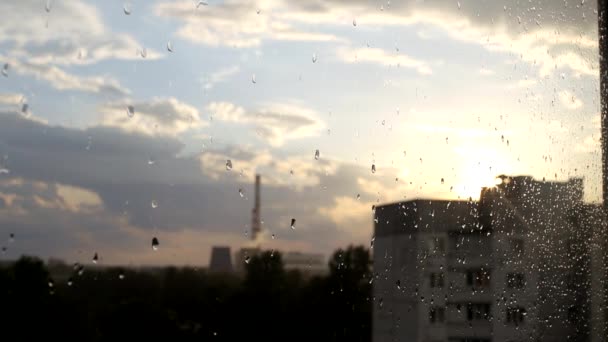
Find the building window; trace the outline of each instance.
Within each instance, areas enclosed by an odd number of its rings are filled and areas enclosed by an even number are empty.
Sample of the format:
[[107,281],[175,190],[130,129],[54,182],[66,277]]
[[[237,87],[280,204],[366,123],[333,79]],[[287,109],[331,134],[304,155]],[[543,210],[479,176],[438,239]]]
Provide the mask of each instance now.
[[520,289],[525,287],[525,275],[522,273],[508,273],[507,276],[507,287],[510,288]]
[[431,255],[438,254],[443,255],[445,252],[445,239],[441,237],[436,237],[428,240],[428,254]]
[[518,325],[522,324],[524,322],[524,318],[526,314],[525,309],[521,307],[508,307],[506,313],[506,322],[507,324]]
[[490,287],[490,272],[486,270],[481,269],[479,270],[468,270],[466,273],[466,282],[468,286],[475,288],[486,288]]
[[471,321],[476,320],[489,320],[491,317],[491,304],[487,303],[469,303],[467,306],[467,320]]
[[429,321],[432,323],[443,323],[445,320],[445,308],[443,307],[431,307],[429,310]]
[[510,241],[510,250],[511,256],[520,256],[523,254],[524,250],[524,243],[523,239],[517,238],[512,238],[508,241]]
[[445,279],[444,273],[438,273],[432,272],[434,273],[430,273],[430,287],[433,288],[443,288]]

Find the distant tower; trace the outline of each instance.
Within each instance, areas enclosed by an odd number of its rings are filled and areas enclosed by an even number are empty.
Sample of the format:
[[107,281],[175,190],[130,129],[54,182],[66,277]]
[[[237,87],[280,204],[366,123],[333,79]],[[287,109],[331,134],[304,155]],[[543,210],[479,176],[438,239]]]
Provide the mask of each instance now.
[[255,202],[254,207],[252,211],[251,237],[254,242],[261,231],[260,206],[260,188],[261,178],[259,174],[256,174],[255,183]]

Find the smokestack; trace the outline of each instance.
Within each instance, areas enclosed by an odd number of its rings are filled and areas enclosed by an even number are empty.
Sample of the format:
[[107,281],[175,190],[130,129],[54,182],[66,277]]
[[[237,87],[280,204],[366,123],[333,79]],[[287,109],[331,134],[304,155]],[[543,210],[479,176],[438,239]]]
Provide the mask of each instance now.
[[251,238],[254,242],[256,240],[258,235],[261,231],[260,207],[260,194],[261,176],[258,174],[256,174],[255,183],[255,202],[254,207],[252,211]]

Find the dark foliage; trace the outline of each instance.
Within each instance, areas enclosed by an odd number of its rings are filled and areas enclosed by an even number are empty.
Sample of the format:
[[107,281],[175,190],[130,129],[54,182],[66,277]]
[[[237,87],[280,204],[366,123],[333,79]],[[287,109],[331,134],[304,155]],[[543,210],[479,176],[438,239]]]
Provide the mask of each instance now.
[[172,267],[154,270],[139,270],[112,268],[63,267],[65,276],[52,279],[44,263],[35,257],[22,257],[17,262],[0,269],[0,314],[4,336],[14,336],[21,340],[51,339],[92,341],[141,340],[193,341],[236,341],[242,339],[260,341],[371,341],[371,286],[368,282],[370,271],[370,258],[367,250],[362,247],[350,247],[345,250],[336,251],[329,263],[330,270],[327,276],[309,278],[296,271],[285,271],[280,254],[267,252],[250,259],[243,278],[230,274],[210,274],[203,270]]

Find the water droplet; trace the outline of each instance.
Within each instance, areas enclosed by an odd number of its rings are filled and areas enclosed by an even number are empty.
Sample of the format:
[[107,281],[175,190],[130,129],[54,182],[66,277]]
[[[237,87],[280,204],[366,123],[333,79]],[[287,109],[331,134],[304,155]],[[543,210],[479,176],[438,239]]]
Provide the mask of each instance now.
[[49,280],[48,282],[48,286],[49,288],[53,288],[54,286],[54,282],[53,280]]
[[296,219],[294,218],[292,218],[291,221],[291,229],[294,230],[295,230]]
[[119,279],[122,280],[126,277],[125,276],[124,273],[120,272],[118,276]]
[[95,253],[92,259],[92,262],[95,264],[97,264],[98,260],[98,255],[99,254]]
[[370,246],[370,248],[374,248],[375,237],[374,235],[371,239]]
[[10,67],[8,63],[5,63],[2,68],[1,72],[4,77],[8,77],[8,71],[9,67]]
[[230,159],[229,158],[226,162],[225,167],[227,171],[231,171],[233,167],[232,163]]
[[371,168],[371,172],[374,173],[376,172],[376,168],[375,164],[372,164]]
[[7,248],[8,247],[4,246],[1,248],[2,254],[5,254],[7,250]]
[[320,151],[317,149],[315,152],[314,156],[315,160],[319,160],[320,156]]
[[276,238],[274,233],[273,235],[272,233],[271,238],[274,240]]
[[196,6],[196,8],[199,8],[201,5],[206,6],[208,5],[208,2],[203,0],[202,0],[198,1],[198,2]]
[[123,6],[123,10],[125,15],[130,15],[131,13],[131,4],[129,3],[125,3]]
[[462,9],[461,8],[461,4],[462,3],[458,2],[457,3],[458,10]]
[[312,58],[312,62],[315,63],[316,63],[317,59],[317,57],[316,53],[313,53]]
[[167,51],[169,52],[173,52],[174,50],[173,51],[173,46],[171,42],[169,40],[166,45]]
[[47,0],[46,3],[45,8],[45,10],[48,14],[51,11],[53,3],[53,0]]
[[251,82],[254,84],[255,84],[257,83],[256,79],[256,75],[254,74],[252,74]]
[[140,50],[140,54],[142,58],[146,58],[147,56],[147,52],[146,48],[143,48]]
[[257,13],[259,15],[261,12],[260,8],[259,10],[258,8],[256,11],[256,15]]
[[153,237],[151,245],[152,245],[152,249],[155,251],[157,251],[159,247],[159,240],[155,237]]
[[375,214],[376,210],[376,206],[374,205],[372,205],[372,214]]
[[400,280],[397,280],[396,283],[397,289],[400,290],[401,290],[401,284]]
[[441,178],[441,183],[443,186],[444,182],[444,178]]
[[250,257],[248,256],[246,256],[244,260],[245,263],[248,264],[250,263]]
[[242,189],[240,187],[238,191],[241,198],[245,197],[244,196],[244,193]]
[[67,285],[71,287],[73,283],[73,281],[71,277],[69,279],[68,277]]
[[361,194],[357,194],[356,197],[357,200],[359,200],[361,196],[359,195]]
[[353,23],[352,21],[354,27],[358,26],[357,25],[356,19],[353,19]]
[[156,162],[154,158],[153,157],[149,157],[148,160],[147,164],[150,165],[154,165]]
[[13,243],[14,241],[14,237],[15,237],[14,233],[10,233],[9,236],[9,243]]
[[29,105],[27,103],[23,103],[21,108],[21,112],[24,114],[28,114],[27,113],[29,109]]
[[135,112],[134,106],[130,105],[128,105],[127,108],[127,115],[130,119],[131,118],[134,116]]
[[373,283],[374,277],[372,277],[374,276],[370,277],[369,284],[372,284]]

